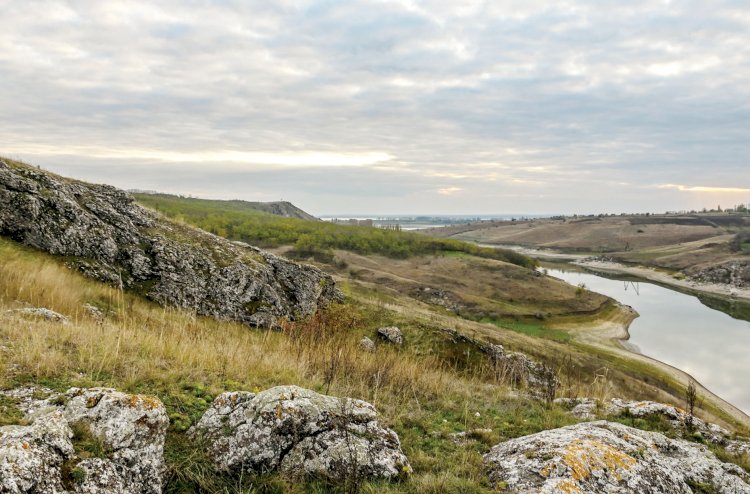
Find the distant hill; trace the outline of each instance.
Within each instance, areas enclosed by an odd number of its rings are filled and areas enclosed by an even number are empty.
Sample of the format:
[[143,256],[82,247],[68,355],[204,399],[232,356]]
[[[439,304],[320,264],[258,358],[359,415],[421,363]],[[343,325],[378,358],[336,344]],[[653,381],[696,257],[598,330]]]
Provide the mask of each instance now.
[[[248,211],[257,211],[284,217],[313,221],[319,221],[319,219],[287,201],[261,202],[253,202],[241,200],[216,200],[194,199],[195,201],[200,201],[204,203],[212,203],[237,212]],[[132,190],[130,192],[137,197],[152,196],[164,199],[178,199],[189,200],[193,199],[180,196],[152,191]]]

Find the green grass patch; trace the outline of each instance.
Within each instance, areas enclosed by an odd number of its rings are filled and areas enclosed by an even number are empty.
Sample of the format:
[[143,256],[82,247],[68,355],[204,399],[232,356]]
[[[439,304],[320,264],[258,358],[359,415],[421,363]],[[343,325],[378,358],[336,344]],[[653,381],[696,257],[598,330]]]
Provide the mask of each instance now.
[[493,324],[499,327],[532,336],[553,340],[559,342],[567,342],[571,340],[571,335],[566,331],[558,329],[550,329],[541,323],[520,321],[496,320],[488,318],[484,318],[479,322],[484,322]]

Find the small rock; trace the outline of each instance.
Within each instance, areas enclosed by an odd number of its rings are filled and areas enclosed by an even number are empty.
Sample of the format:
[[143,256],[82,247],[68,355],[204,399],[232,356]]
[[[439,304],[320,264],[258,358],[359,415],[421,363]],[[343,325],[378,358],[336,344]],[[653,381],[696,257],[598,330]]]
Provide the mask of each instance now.
[[87,303],[82,306],[86,313],[94,319],[101,322],[105,319],[105,315],[103,311],[96,307],[92,305]]
[[388,327],[383,327],[378,329],[377,332],[380,337],[389,342],[394,344],[399,345],[403,344],[403,336],[401,330],[397,327],[392,326]]
[[365,336],[360,340],[359,345],[359,347],[363,350],[367,351],[368,352],[373,352],[376,350],[376,346],[374,342],[369,337]]
[[24,308],[20,309],[16,309],[10,310],[8,312],[18,313],[23,314],[41,317],[47,320],[57,322],[66,325],[70,323],[68,318],[56,312],[46,308]]
[[190,433],[207,441],[208,454],[219,469],[226,471],[248,471],[252,473],[279,471],[292,478],[311,475],[340,481],[352,477],[394,479],[408,474],[412,468],[401,450],[398,436],[391,430],[379,425],[375,409],[371,404],[355,399],[344,399],[323,395],[295,386],[279,386],[257,394],[246,392],[229,392],[219,396]]

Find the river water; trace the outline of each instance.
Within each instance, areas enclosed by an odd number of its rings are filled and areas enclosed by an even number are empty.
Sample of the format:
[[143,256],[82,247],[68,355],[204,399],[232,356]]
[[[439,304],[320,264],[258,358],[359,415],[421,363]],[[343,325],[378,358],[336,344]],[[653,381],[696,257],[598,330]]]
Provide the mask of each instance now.
[[556,269],[547,269],[549,274],[574,285],[585,284],[588,289],[606,295],[634,308],[641,315],[631,324],[629,343],[637,347],[639,352],[687,372],[708,389],[750,415],[750,322],[733,318],[726,314],[703,305],[696,297],[646,282],[632,282],[606,278],[592,274]]

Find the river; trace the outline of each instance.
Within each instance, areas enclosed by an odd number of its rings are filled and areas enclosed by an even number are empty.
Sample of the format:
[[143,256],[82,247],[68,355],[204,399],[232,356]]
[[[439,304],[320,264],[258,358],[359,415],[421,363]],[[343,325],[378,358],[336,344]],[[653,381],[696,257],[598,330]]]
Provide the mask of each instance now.
[[687,372],[708,389],[750,415],[750,322],[733,318],[726,314],[703,305],[696,297],[644,281],[632,282],[606,278],[592,274],[558,269],[546,269],[549,274],[574,285],[585,284],[586,288],[608,296],[634,308],[640,315],[631,325],[629,343],[637,348],[640,353]]

